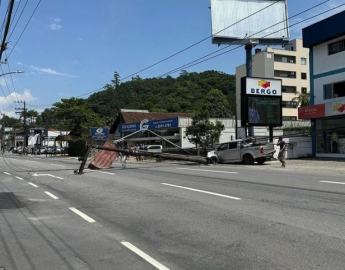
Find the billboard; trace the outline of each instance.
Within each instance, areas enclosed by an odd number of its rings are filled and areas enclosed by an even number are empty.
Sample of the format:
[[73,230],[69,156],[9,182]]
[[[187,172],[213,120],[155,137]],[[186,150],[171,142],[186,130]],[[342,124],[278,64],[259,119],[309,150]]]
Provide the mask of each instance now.
[[176,118],[172,118],[157,120],[152,120],[150,121],[146,119],[143,120],[139,123],[132,123],[120,124],[118,128],[118,132],[133,132],[141,130],[148,130],[146,129],[153,130],[157,130],[174,128],[178,128],[179,124],[178,117],[174,117]]
[[95,139],[108,139],[109,137],[109,128],[96,127],[92,127],[90,133],[91,133],[91,137]]
[[241,79],[241,116],[242,126],[282,126],[282,80],[262,78],[245,77]]
[[253,40],[259,39],[276,40],[289,39],[288,17],[287,10],[287,0],[276,1],[270,0],[211,0],[211,10],[212,30],[213,42],[217,44],[217,38],[223,38],[235,40],[242,41],[242,43],[248,43],[248,39]]
[[282,113],[281,106],[281,97],[274,97],[252,96],[248,96],[247,99],[248,99],[247,103],[249,108],[248,109],[248,114],[247,118],[248,124],[253,125],[272,125],[279,126],[281,122]]

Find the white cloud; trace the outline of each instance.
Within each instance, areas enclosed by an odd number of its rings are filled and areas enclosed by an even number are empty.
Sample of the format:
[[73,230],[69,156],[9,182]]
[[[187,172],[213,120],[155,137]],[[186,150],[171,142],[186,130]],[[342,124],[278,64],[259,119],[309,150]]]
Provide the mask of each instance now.
[[13,103],[13,99],[15,101],[19,100],[20,101],[33,101],[37,100],[37,98],[33,96],[30,90],[29,89],[25,89],[23,93],[19,93],[13,92],[6,96],[7,97],[1,96],[0,97],[0,111],[9,111],[14,109],[8,104],[11,103],[14,107]]
[[71,64],[76,65],[80,65],[80,62],[77,60],[75,60],[71,62],[73,63]]
[[60,25],[55,23],[51,23],[53,24],[50,24],[50,29],[54,31],[55,30],[59,30],[63,27]]
[[22,62],[16,62],[17,65],[23,65]]
[[80,78],[80,76],[77,76],[69,74],[57,72],[57,71],[50,68],[42,68],[31,65],[32,66],[28,66],[31,68],[41,73],[53,75],[63,76],[71,78]]
[[59,18],[54,18],[50,25],[49,24],[50,29],[54,31],[57,30],[59,30],[63,27],[58,23],[61,22],[61,19]]

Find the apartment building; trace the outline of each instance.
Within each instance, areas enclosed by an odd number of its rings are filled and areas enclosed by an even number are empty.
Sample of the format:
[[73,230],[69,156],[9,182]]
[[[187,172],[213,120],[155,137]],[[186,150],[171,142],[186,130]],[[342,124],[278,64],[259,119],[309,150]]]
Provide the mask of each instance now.
[[[303,47],[302,39],[296,39],[288,43],[283,49],[279,49],[268,47],[263,51],[256,49],[253,58],[253,64],[252,69],[253,77],[260,77],[282,79],[283,105],[283,120],[298,120],[298,109],[296,104],[291,100],[301,93],[309,93],[310,89],[309,66],[309,49]],[[241,82],[241,78],[246,76],[246,67],[245,64],[236,68],[236,80],[237,104],[240,104]],[[238,115],[240,115],[241,106],[238,106]]]

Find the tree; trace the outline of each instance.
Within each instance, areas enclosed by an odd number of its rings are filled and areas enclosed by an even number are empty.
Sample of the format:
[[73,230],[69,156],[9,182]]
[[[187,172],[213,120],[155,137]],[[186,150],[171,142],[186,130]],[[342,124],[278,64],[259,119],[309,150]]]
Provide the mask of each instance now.
[[228,118],[232,115],[230,106],[228,101],[226,97],[221,91],[216,89],[212,89],[207,95],[205,99],[205,102],[202,109],[208,111],[209,114],[211,118]]
[[[186,128],[186,135],[191,143],[195,144],[197,149],[201,148],[200,147],[205,149],[213,144],[218,141],[222,131],[224,130],[224,125],[218,120],[215,124],[210,121],[209,113],[207,111],[201,110],[194,115],[192,119],[192,125]],[[199,155],[199,150],[198,153]]]
[[297,107],[302,106],[300,107],[309,106],[310,104],[310,93],[300,93],[298,97],[293,98],[292,101],[295,102]]
[[90,104],[88,104],[86,100],[77,98],[72,98],[70,99],[62,99],[61,101],[54,104],[55,109],[54,112],[55,116],[59,122],[59,128],[62,130],[69,130],[72,135],[80,136],[84,136],[88,135],[91,127],[96,127],[105,125],[104,123],[98,115],[92,111]]
[[7,116],[8,115],[4,115],[2,118],[1,123],[4,123],[6,127],[11,127],[15,129],[17,128],[21,128],[23,127],[23,123],[20,120],[20,119],[15,118]]

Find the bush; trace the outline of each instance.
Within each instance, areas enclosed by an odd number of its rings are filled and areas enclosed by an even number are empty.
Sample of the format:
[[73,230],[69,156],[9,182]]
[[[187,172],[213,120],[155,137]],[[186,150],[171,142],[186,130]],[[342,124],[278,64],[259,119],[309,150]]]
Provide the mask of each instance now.
[[74,157],[80,157],[84,155],[86,150],[86,140],[84,139],[78,139],[69,142],[68,155]]

